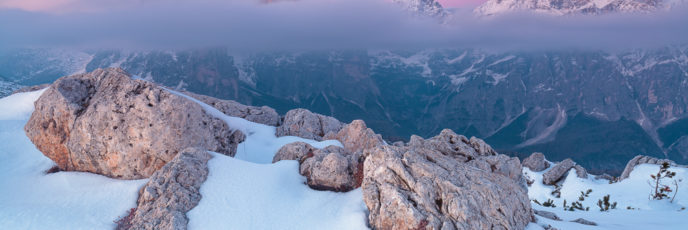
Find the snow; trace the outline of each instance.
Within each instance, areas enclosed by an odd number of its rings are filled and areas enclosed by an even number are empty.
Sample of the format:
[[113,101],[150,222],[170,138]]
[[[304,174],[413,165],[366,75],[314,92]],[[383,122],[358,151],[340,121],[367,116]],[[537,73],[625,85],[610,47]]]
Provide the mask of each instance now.
[[119,217],[126,215],[128,210],[135,206],[139,188],[145,184],[147,180],[117,180],[89,173],[73,172],[60,172],[48,174],[43,173],[53,166],[53,162],[38,151],[25,134],[23,128],[33,109],[33,103],[44,91],[36,91],[16,94],[0,99],[0,146],[0,208],[0,225],[4,229],[111,229],[115,227],[114,221]]
[[227,116],[213,107],[180,93],[171,91],[176,94],[183,96],[201,105],[206,112],[226,122],[231,127],[240,130],[246,134],[246,139],[238,147],[237,153],[234,158],[215,153],[209,163],[209,176],[200,189],[203,198],[197,206],[187,213],[190,229],[322,229],[324,225],[329,229],[367,229],[365,222],[367,209],[362,199],[362,193],[360,189],[344,193],[311,190],[305,183],[306,179],[299,174],[299,165],[297,161],[281,161],[271,164],[274,154],[284,145],[297,141],[307,142],[317,148],[323,148],[330,145],[342,146],[340,142],[335,140],[317,141],[292,136],[276,137],[274,127],[248,121],[242,118]]
[[[688,169],[675,167],[670,169],[678,174],[674,179],[682,180],[679,184],[679,191],[673,204],[667,200],[656,201],[648,199],[651,189],[648,183],[651,174],[657,173],[659,165],[644,164],[636,166],[629,178],[619,182],[610,184],[608,180],[594,179],[594,175],[588,175],[587,179],[578,178],[572,169],[561,185],[561,198],[556,198],[551,193],[556,187],[542,184],[542,175],[546,170],[542,172],[533,172],[527,168],[522,169],[525,176],[535,181],[529,188],[528,194],[531,200],[535,199],[542,203],[548,199],[552,199],[557,207],[553,208],[540,206],[532,202],[533,209],[554,212],[565,221],[556,221],[537,216],[538,224],[531,224],[528,229],[543,229],[538,225],[550,225],[559,229],[685,229],[687,222],[685,218],[688,211],[682,209],[688,205],[688,182],[684,179],[688,178]],[[564,211],[562,205],[565,199],[568,206],[573,201],[577,201],[581,191],[585,191],[592,188],[591,194],[582,201],[583,207],[590,207],[590,211]],[[617,208],[606,212],[600,212],[596,202],[609,193],[611,202],[618,202]],[[599,226],[590,226],[569,222],[578,218],[583,218],[597,223]],[[671,184],[667,180],[665,184]],[[633,208],[631,211],[627,207]]]

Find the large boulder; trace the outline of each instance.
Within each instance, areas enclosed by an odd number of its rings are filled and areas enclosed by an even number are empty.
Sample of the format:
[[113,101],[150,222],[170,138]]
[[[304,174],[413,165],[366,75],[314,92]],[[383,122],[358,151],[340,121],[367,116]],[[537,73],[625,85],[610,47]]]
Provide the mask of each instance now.
[[249,121],[272,126],[278,126],[280,122],[280,115],[273,109],[266,106],[261,107],[244,105],[232,100],[223,100],[208,96],[187,92],[183,92],[186,94],[202,102],[214,107],[228,116],[239,117]]
[[202,184],[207,178],[209,172],[207,163],[211,156],[207,151],[197,148],[190,148],[182,151],[171,161],[153,174],[147,184],[143,187],[139,196],[137,208],[135,210],[130,229],[175,229],[187,229],[188,219],[185,214],[199,204],[202,197],[200,193],[200,188]]
[[400,147],[394,146],[382,146],[370,150],[364,164],[364,177],[362,185],[364,200],[370,212],[368,221],[374,229],[523,229],[534,219],[526,189],[506,176],[477,168],[463,162],[465,155],[449,155],[435,148],[427,148],[421,145]]
[[473,138],[469,139],[462,135],[459,135],[449,129],[444,129],[436,136],[426,140],[418,136],[413,135],[407,145],[416,148],[424,148],[438,151],[443,154],[452,156],[463,162],[467,162],[479,157],[496,155],[496,152],[488,145],[483,141],[477,138]]
[[294,136],[321,141],[326,134],[333,133],[337,133],[342,128],[344,124],[332,117],[322,115],[311,112],[305,109],[294,109],[287,112],[283,119],[282,124],[277,128],[276,133],[277,137],[284,136]]
[[335,139],[341,142],[344,147],[347,151],[354,152],[361,152],[366,149],[376,147],[384,144],[385,143],[380,135],[375,133],[372,129],[368,128],[363,120],[355,120],[350,123],[344,126],[336,133],[330,133],[325,135],[324,139]]
[[328,146],[322,149],[318,149],[306,143],[300,142],[294,142],[281,147],[273,159],[273,163],[282,160],[296,160],[300,162],[299,173],[307,178],[307,185],[313,189],[341,192],[346,192],[359,187],[362,179],[362,162],[361,153],[352,153],[341,147],[335,146]]
[[666,162],[673,166],[676,166],[675,162],[672,161],[668,159],[660,159],[653,157],[641,155],[638,155],[629,161],[626,166],[624,170],[619,178],[619,180],[623,180],[629,177],[632,171],[634,170],[635,166],[642,164],[655,164],[660,165]]
[[544,154],[543,154],[539,152],[534,152],[536,153],[533,153],[528,157],[523,160],[522,164],[525,168],[526,167],[535,172],[540,172],[548,168],[549,164],[546,160]]
[[232,156],[236,153],[236,145],[243,140],[244,136],[240,131],[233,130],[225,122],[206,113],[199,104],[172,93],[152,83],[140,80],[133,80],[127,73],[120,69],[97,69],[90,73],[60,78],[46,90],[35,103],[35,109],[25,127],[27,135],[40,151],[55,162],[61,170],[90,172],[116,178],[137,179],[148,177],[176,156],[178,152],[188,147],[198,147]]
[[552,185],[554,184],[565,176],[569,171],[572,168],[576,165],[576,163],[570,159],[565,159],[554,166],[543,174],[543,183],[548,185]]

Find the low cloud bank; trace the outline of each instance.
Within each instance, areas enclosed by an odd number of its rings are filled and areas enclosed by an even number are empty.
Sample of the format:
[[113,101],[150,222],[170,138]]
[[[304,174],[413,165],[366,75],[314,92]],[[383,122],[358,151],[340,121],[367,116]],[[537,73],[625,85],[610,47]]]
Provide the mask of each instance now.
[[218,46],[247,50],[330,49],[367,48],[371,49],[426,48],[537,49],[614,49],[647,48],[688,44],[688,8],[684,7],[650,14],[614,14],[598,16],[552,16],[517,13],[492,17],[476,17],[467,10],[458,10],[445,24],[433,19],[413,17],[384,0],[311,0],[289,1],[267,4],[249,0],[223,1],[213,0],[145,1],[126,0],[118,2],[105,0],[102,8],[92,3],[77,4],[82,0],[67,0],[68,5],[56,6],[47,10],[33,10],[20,7],[0,6],[0,48],[48,47],[102,48],[159,49],[179,49]]

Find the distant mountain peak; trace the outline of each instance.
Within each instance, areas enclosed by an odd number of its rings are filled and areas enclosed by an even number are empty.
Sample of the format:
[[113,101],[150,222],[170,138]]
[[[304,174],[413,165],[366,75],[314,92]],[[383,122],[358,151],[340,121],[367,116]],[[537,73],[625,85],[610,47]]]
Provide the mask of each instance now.
[[474,10],[475,14],[484,16],[516,11],[528,11],[556,15],[584,14],[593,15],[617,12],[651,12],[660,9],[667,9],[684,2],[686,0],[571,0],[567,1],[555,0],[489,0]]
[[423,16],[436,17],[443,17],[447,15],[447,13],[441,4],[435,0],[393,0],[396,4],[400,5],[409,12]]

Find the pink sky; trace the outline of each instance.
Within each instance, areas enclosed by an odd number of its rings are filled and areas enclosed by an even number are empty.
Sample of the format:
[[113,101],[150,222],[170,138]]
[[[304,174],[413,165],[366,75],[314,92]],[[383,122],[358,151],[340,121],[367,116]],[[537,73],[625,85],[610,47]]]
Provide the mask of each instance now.
[[475,6],[480,4],[486,1],[487,0],[437,0],[445,7],[452,7],[471,6]]

